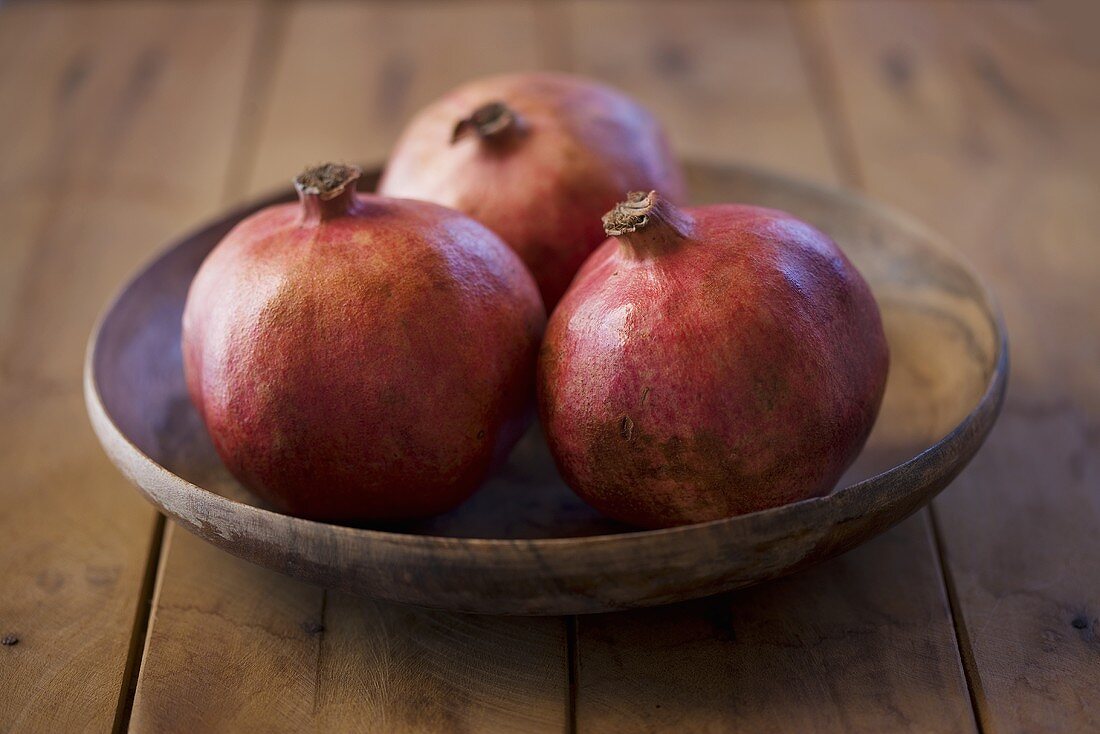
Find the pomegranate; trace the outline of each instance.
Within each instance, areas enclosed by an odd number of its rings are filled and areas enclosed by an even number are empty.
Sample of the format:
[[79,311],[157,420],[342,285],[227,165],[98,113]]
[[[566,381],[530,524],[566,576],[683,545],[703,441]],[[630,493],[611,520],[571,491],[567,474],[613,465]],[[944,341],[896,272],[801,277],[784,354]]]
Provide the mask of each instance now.
[[358,168],[330,164],[308,170],[295,180],[301,203],[272,206],[240,222],[210,253],[191,284],[183,319],[183,356],[188,389],[227,468],[245,485],[285,512],[309,518],[342,521],[409,518],[437,513],[455,506],[474,491],[495,461],[507,453],[532,415],[535,360],[546,317],[534,282],[517,256],[491,231],[464,215],[433,204],[355,194]]
[[532,73],[491,77],[464,85],[421,111],[407,127],[388,161],[379,189],[381,194],[433,201],[469,214],[496,232],[518,253],[534,275],[548,310],[552,310],[585,258],[605,240],[599,217],[632,189],[658,188],[675,201],[684,196],[683,174],[672,156],[661,127],[651,114],[621,92],[587,80],[562,74]]
[[878,308],[866,283],[836,245],[821,232],[783,212],[745,205],[719,205],[680,209],[654,193],[633,193],[603,219],[610,238],[586,263],[551,318],[541,351],[538,378],[540,413],[551,450],[567,483],[586,501],[610,517],[643,527],[664,527],[712,520],[758,510],[828,493],[867,439],[882,399],[888,366],[888,351]]

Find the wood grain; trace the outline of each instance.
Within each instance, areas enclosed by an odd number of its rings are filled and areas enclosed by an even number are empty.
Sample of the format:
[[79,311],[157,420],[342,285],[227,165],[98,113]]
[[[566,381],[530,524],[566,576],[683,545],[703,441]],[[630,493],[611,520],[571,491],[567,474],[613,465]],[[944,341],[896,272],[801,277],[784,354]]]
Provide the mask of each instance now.
[[441,731],[563,731],[566,712],[564,639],[557,624],[533,624],[526,620],[444,614],[326,592],[233,558],[178,528],[172,526],[132,721],[134,731],[227,732],[373,731],[398,732]]
[[5,102],[0,108],[0,219],[6,228],[0,243],[0,414],[0,464],[5,470],[0,492],[0,635],[16,635],[18,644],[0,648],[0,731],[104,731],[111,727],[126,690],[133,629],[145,600],[141,594],[152,543],[160,537],[155,511],[138,499],[106,460],[87,425],[80,393],[80,358],[95,315],[121,279],[166,236],[213,207],[226,166],[236,100],[241,97],[254,16],[250,6],[150,4],[20,4],[0,9],[0,82]]
[[1100,9],[1095,3],[953,3],[928,7],[863,2],[822,4],[818,13],[833,59],[858,162],[869,192],[911,208],[948,234],[988,277],[1000,299],[1013,341],[1014,376],[1003,420],[982,455],[934,506],[959,604],[961,631],[973,646],[972,676],[982,722],[987,731],[1088,731],[1100,729],[1100,535],[1100,342],[1096,335],[1096,314],[1100,313],[1097,211],[1100,206],[1100,55],[1094,40]]
[[714,162],[733,161],[758,165],[806,178],[833,184],[835,177],[826,132],[815,112],[813,99],[786,8],[781,3],[649,2],[638,3],[593,1],[571,3],[567,24],[571,69],[616,84],[654,111],[666,126],[676,151],[687,158]]
[[[290,13],[284,51],[276,60],[272,76],[277,80],[257,128],[255,161],[243,193],[258,194],[282,187],[307,164],[330,160],[345,160],[380,165],[409,117],[421,107],[467,79],[487,74],[540,68],[547,52],[533,3],[481,2],[448,3],[418,2],[360,4],[335,1],[312,6],[295,6]],[[332,53],[317,54],[320,47]]]
[[[362,600],[308,586],[236,559],[173,527],[165,544],[165,560],[134,710],[135,729],[141,731],[563,731],[566,726],[568,693],[565,625],[559,620],[500,620],[418,610]],[[238,177],[244,185],[231,196],[282,186],[305,165],[324,159],[380,160],[408,114],[468,76],[509,69],[536,67],[540,61],[534,10],[528,4],[330,3],[291,6],[279,25],[280,51],[271,58],[269,101],[242,132],[241,145],[251,145],[253,161]]]
[[[809,573],[742,593],[663,610],[578,618],[578,730],[602,732],[635,731],[973,731],[974,726],[927,514],[923,512],[881,538]],[[653,3],[631,14],[647,19],[610,63],[598,52],[597,33],[627,8],[617,4],[591,3],[574,8],[578,71],[599,73],[648,100],[661,117],[692,116],[700,99],[711,100],[713,116],[680,123],[695,149],[782,166],[803,175],[836,180],[838,152],[830,155],[824,122],[803,66],[813,61],[803,56],[792,17],[782,4],[697,5]],[[678,48],[670,69],[667,48]]]
[[[936,506],[965,638],[973,641],[972,680],[985,731],[1085,731],[1097,728],[1097,546],[1100,410],[1096,243],[1098,76],[1096,2],[811,3],[804,28],[825,55],[801,49],[808,76],[799,73],[787,21],[775,4],[684,3],[599,28],[609,12],[596,4],[519,6],[479,3],[471,14],[459,3],[361,7],[331,2],[256,18],[253,7],[210,3],[6,4],[0,11],[0,215],[5,235],[0,241],[0,465],[5,468],[0,523],[0,634],[17,633],[21,643],[0,648],[0,730],[104,730],[114,718],[154,517],[104,459],[87,429],[78,393],[79,356],[94,313],[138,258],[230,198],[282,182],[307,159],[380,156],[405,114],[379,122],[391,99],[405,112],[467,74],[545,63],[601,70],[668,119],[681,151],[754,161],[829,182],[836,161],[850,178],[945,230],[997,289],[1014,338],[1016,371],[1006,415],[987,449]],[[600,619],[582,631],[580,729],[711,728],[966,730],[966,723],[924,514],[870,545],[799,577],[707,603]],[[277,731],[281,712],[305,728],[388,728],[562,728],[552,635],[508,633],[485,646],[426,635],[446,649],[411,666],[416,621],[350,601],[359,616],[331,612],[344,602],[313,595],[192,540],[173,538],[167,565],[185,559],[167,578],[155,649],[167,650],[148,672],[141,730],[187,722],[257,722]],[[496,668],[497,643],[549,666],[507,693],[505,712],[494,719],[486,688],[470,688],[473,707],[451,717],[437,706],[450,681],[524,672],[511,658]],[[349,657],[365,647],[386,663],[317,663],[342,647]],[[299,698],[261,711],[265,678]],[[246,79],[244,60],[255,33],[271,36]],[[277,54],[283,33],[314,39],[286,57]],[[225,121],[243,102],[249,113],[235,142]],[[374,708],[366,692],[379,689],[407,700]],[[302,116],[298,99],[333,107],[323,115]],[[536,702],[521,716],[509,697],[520,690]],[[430,688],[422,719],[406,703]],[[323,608],[327,627],[351,631],[310,635]],[[467,645],[472,672],[455,672]],[[341,703],[344,684],[365,695]],[[929,713],[927,701],[943,695],[942,711]],[[173,709],[176,699],[209,712]],[[318,79],[347,81],[335,92]]]
[[947,622],[948,608],[942,597],[930,599],[927,589],[939,587],[939,569],[912,550],[930,544],[925,517],[917,516],[851,553],[798,575],[740,592],[689,603],[624,614],[579,618],[578,730],[588,732],[818,732],[973,731],[972,719]]

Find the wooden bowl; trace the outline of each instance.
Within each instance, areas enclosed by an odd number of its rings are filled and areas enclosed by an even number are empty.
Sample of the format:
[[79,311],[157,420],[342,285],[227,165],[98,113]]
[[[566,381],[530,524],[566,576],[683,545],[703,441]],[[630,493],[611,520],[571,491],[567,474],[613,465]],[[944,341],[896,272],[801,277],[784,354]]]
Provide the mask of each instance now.
[[870,283],[882,310],[893,361],[883,408],[864,453],[831,495],[748,515],[672,529],[639,532],[604,519],[581,503],[560,480],[536,426],[519,444],[505,467],[470,500],[448,515],[403,525],[351,527],[304,520],[268,509],[227,475],[185,391],[180,354],[181,313],[189,283],[206,254],[238,220],[262,206],[294,198],[289,190],[233,212],[178,241],[140,272],[111,304],[92,335],[85,367],[85,393],[92,424],[111,459],[154,505],[193,533],[249,561],[322,586],[401,602],[468,612],[536,615],[586,613],[682,601],[770,579],[836,555],[889,528],[928,502],[958,474],[982,444],[1001,407],[1007,376],[1007,344],[1000,317],[978,279],[932,232],[898,213],[848,193],[806,184],[749,168],[694,165],[689,173],[696,202],[749,202],[785,209],[823,229],[841,245]]

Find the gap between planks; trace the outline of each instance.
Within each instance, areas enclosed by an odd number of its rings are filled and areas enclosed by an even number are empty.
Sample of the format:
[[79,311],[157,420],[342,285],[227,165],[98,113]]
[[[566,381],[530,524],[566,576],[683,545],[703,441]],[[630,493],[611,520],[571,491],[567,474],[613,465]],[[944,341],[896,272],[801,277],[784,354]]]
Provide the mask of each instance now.
[[577,703],[579,680],[578,623],[577,616],[573,615],[565,618],[566,638],[567,703],[566,720],[568,734],[577,734],[578,729],[577,720]]
[[[815,102],[825,123],[826,137],[845,185],[865,193],[866,185],[855,144],[854,130],[848,117],[839,81],[836,61],[829,40],[822,31],[818,0],[788,0],[795,36]],[[947,562],[940,526],[931,502],[923,511],[928,514],[931,542],[946,598],[960,664],[966,684],[976,731],[980,734],[985,732],[983,721],[988,719],[988,707],[974,653],[959,602],[953,577]]]
[[984,734],[985,728],[983,721],[988,720],[988,707],[965,621],[959,601],[953,576],[948,565],[940,527],[934,505],[930,503],[927,509],[930,521],[930,531],[948,600],[963,671],[974,716],[974,721],[978,734]]
[[288,3],[277,0],[264,0],[260,10],[253,50],[250,56],[245,76],[246,94],[242,100],[233,137],[234,141],[221,198],[223,202],[235,201],[246,192],[248,179],[254,169],[259,150],[259,130],[262,114],[268,105],[274,86],[277,63],[285,42],[289,11]]
[[816,18],[816,0],[788,0],[787,4],[796,45],[813,100],[823,124],[826,141],[836,169],[843,185],[860,190],[866,189],[856,153],[852,127],[846,116],[835,61],[824,36],[820,31],[820,22]]
[[155,599],[155,592],[159,585],[160,570],[164,547],[163,541],[166,523],[165,515],[157,513],[150,539],[145,571],[141,586],[123,675],[115,717],[112,728],[112,732],[123,732],[128,731],[138,679],[146,645]]

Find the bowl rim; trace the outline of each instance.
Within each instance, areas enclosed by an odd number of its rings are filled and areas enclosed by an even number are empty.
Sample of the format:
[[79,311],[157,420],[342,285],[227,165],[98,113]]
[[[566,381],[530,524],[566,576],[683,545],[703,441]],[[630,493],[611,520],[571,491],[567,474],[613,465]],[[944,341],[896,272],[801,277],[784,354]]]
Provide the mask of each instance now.
[[[902,475],[919,470],[932,457],[963,443],[970,433],[979,432],[979,444],[988,433],[1004,401],[1009,369],[1008,339],[1001,311],[984,279],[961,254],[951,247],[946,238],[908,213],[842,186],[832,186],[800,179],[751,164],[689,160],[684,161],[687,169],[735,171],[773,184],[805,191],[820,198],[843,198],[853,205],[919,234],[924,242],[961,267],[973,282],[994,331],[996,349],[984,391],[966,415],[951,430],[908,459],[861,481],[834,489],[826,495],[732,517],[660,529],[637,529],[598,535],[546,538],[482,538],[418,534],[356,527],[302,518],[231,499],[194,483],[170,471],[136,446],[114,421],[99,392],[96,365],[101,344],[100,335],[119,301],[151,270],[184,243],[208,231],[242,219],[259,208],[288,200],[292,191],[286,188],[234,205],[223,214],[174,238],[148,258],[127,278],[97,316],[84,355],[83,382],[86,405],[92,426],[111,458],[147,498],[162,511],[189,524],[189,520],[156,501],[136,479],[134,466],[164,478],[170,486],[196,494],[207,505],[293,525],[312,537],[325,531],[361,542],[376,541],[414,551],[452,550],[456,548],[483,551],[524,548],[535,552],[563,547],[596,549],[607,544],[649,544],[655,541],[668,541],[705,531],[743,531],[755,535],[764,527],[791,524],[798,515],[815,513],[824,507],[859,509],[873,504],[873,497]],[[363,167],[367,179],[381,170],[376,166]]]

